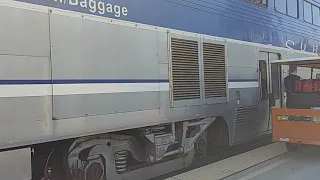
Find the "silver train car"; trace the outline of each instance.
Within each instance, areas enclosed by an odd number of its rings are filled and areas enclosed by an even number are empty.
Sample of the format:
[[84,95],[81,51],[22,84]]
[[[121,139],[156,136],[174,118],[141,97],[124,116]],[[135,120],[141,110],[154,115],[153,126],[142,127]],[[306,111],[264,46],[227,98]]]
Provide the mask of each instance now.
[[[219,146],[232,146],[258,137],[270,133],[271,127],[269,116],[270,105],[267,96],[271,93],[280,92],[280,85],[269,83],[272,76],[270,62],[281,58],[315,56],[311,53],[228,39],[102,17],[50,7],[14,1],[5,0],[0,2],[0,125],[0,173],[1,179],[11,180],[34,179],[98,180],[147,179],[188,166],[196,154],[202,154]],[[279,106],[281,102],[276,102],[275,106]]]

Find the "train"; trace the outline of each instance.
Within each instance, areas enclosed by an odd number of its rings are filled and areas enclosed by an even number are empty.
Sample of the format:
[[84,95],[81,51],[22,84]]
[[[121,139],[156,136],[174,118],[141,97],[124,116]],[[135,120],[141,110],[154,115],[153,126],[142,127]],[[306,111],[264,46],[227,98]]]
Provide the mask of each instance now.
[[[129,0],[1,0],[0,5],[0,169],[1,179],[12,180],[28,179],[67,180],[121,180],[148,179],[167,173],[188,167],[196,156],[201,156],[222,146],[232,146],[252,140],[271,133],[270,108],[282,106],[279,96],[282,89],[280,81],[273,81],[281,71],[271,66],[270,61],[288,58],[316,56],[319,50],[320,24],[319,2],[308,0]],[[270,95],[275,98],[275,102],[270,104]]]

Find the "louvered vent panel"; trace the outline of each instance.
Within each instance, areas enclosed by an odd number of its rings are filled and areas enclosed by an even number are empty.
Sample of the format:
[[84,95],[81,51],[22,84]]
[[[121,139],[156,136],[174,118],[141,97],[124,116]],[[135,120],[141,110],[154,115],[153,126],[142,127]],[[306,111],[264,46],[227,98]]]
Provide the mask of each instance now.
[[234,124],[234,128],[232,142],[234,144],[240,143],[246,140],[249,140],[253,138],[258,132],[258,122],[259,106],[257,105],[253,105],[255,106],[238,107],[236,110]]
[[225,97],[227,96],[226,73],[226,66],[225,51],[225,47],[226,46],[222,45],[207,43],[203,43],[203,51],[204,73],[204,78],[205,94],[205,98]]
[[171,40],[172,62],[173,97],[175,101],[179,100],[200,99],[200,94],[199,71],[199,67],[198,46],[198,42],[196,41],[172,38]]

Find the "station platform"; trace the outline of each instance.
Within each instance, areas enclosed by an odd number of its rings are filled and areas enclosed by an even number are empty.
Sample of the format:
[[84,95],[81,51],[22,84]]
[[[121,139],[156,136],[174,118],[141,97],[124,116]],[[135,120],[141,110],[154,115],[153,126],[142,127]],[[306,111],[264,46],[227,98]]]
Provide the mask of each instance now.
[[307,148],[297,152],[288,152],[284,143],[274,143],[269,145],[220,161],[203,167],[168,178],[165,180],[243,180],[269,180],[273,179],[280,180],[301,180],[306,179],[311,180],[316,179],[320,179],[319,175],[320,169],[320,148]]

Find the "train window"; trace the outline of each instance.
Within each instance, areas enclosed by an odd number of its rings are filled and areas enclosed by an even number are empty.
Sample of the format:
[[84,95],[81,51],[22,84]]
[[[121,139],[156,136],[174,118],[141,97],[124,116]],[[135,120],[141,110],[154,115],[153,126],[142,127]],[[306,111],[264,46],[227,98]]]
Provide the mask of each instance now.
[[276,99],[279,99],[280,95],[280,68],[278,64],[271,64],[271,74],[272,86],[272,90],[273,94]]
[[313,6],[312,10],[313,14],[313,24],[320,26],[320,8],[316,6]]
[[267,0],[245,0],[247,1],[260,6],[267,7]]
[[275,0],[275,8],[278,12],[286,14],[286,0]]
[[304,1],[304,18],[305,22],[311,23],[315,25],[320,26],[320,11],[319,7],[312,4],[306,1]]
[[304,1],[304,20],[309,23],[312,23],[312,7],[311,3]]
[[287,0],[287,13],[289,16],[296,17],[297,19],[298,15],[298,2],[295,2],[291,0]]
[[260,75],[259,79],[260,83],[260,94],[261,100],[267,100],[268,96],[268,92],[267,75],[267,64],[265,60],[259,60],[259,69]]
[[298,18],[298,0],[275,0],[275,10],[281,13],[286,14],[292,17]]
[[267,3],[268,0],[261,0],[261,2],[263,6],[267,6],[268,1]]

